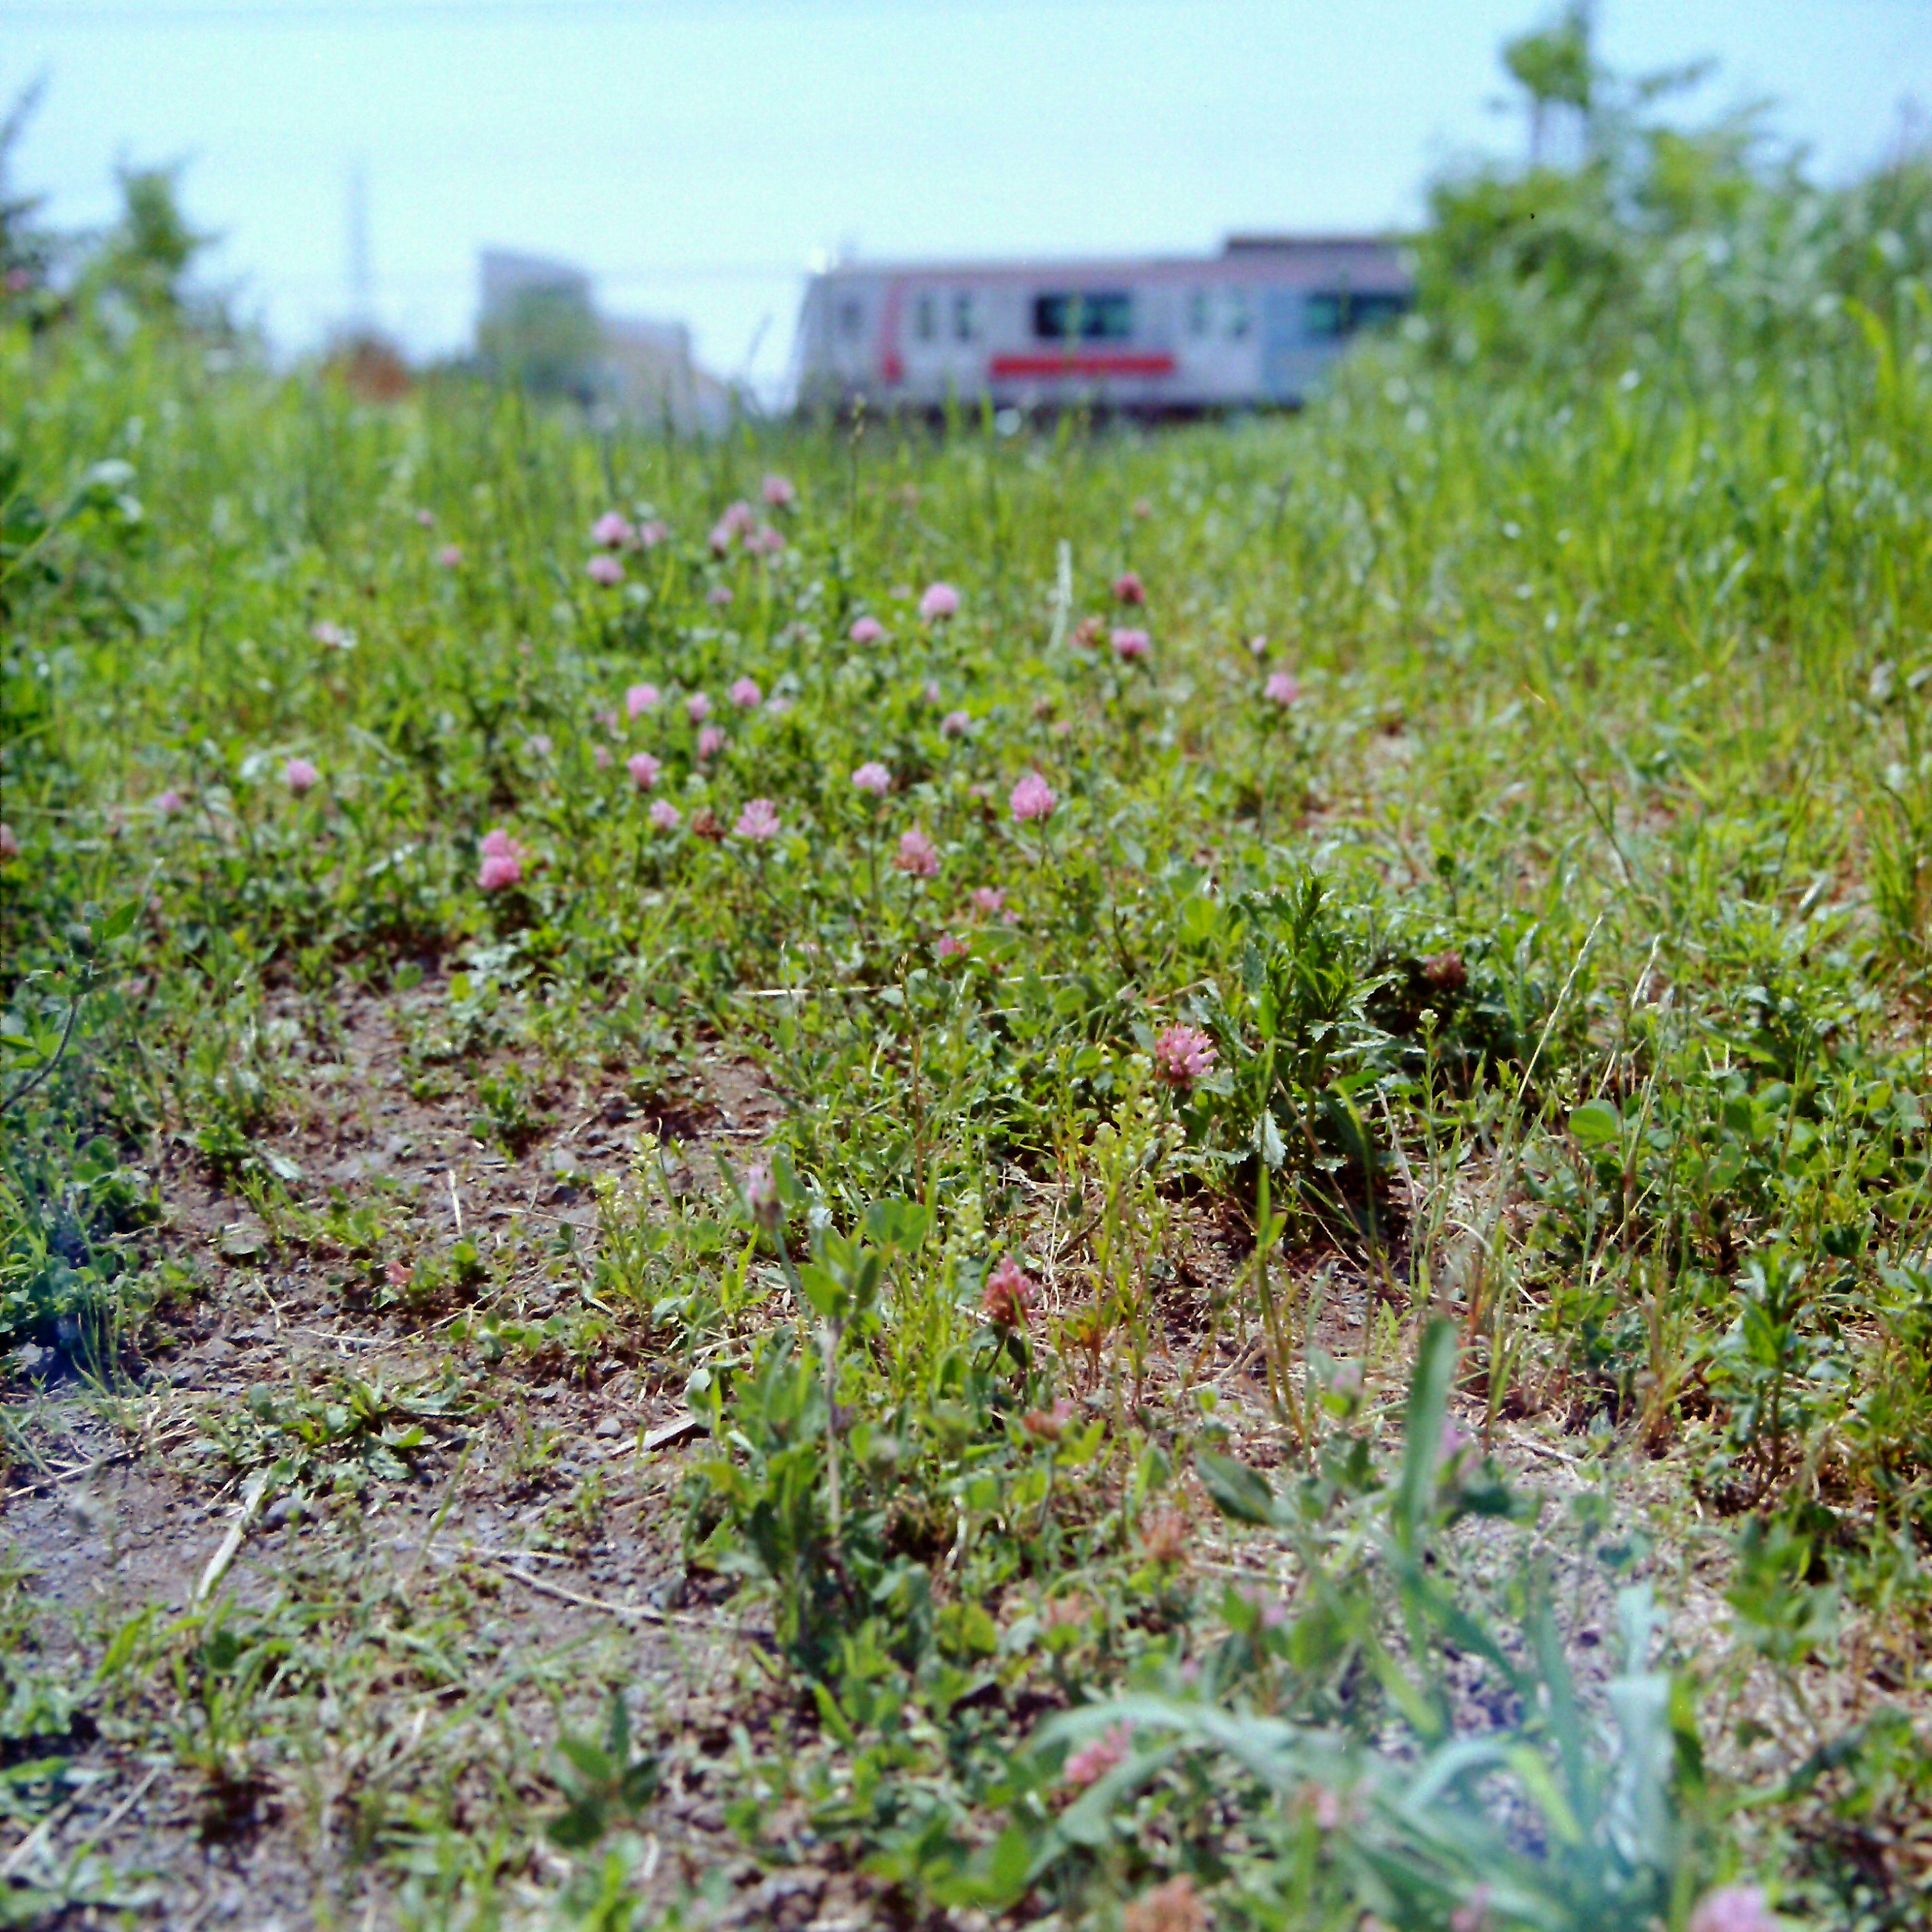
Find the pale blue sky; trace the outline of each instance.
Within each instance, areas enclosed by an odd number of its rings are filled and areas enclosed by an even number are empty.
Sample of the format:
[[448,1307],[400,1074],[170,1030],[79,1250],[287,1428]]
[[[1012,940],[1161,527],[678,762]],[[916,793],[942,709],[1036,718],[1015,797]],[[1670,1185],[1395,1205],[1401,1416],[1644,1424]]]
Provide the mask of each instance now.
[[[20,184],[47,188],[64,224],[107,218],[115,160],[183,158],[190,215],[225,237],[213,272],[238,283],[283,351],[310,346],[348,309],[347,178],[363,167],[378,316],[418,352],[460,345],[474,320],[476,250],[493,242],[571,258],[592,272],[609,310],[685,316],[712,367],[753,374],[768,388],[784,370],[802,271],[813,253],[851,244],[872,256],[1210,250],[1231,229],[1372,228],[1413,218],[1431,170],[1470,148],[1520,149],[1522,128],[1491,109],[1504,88],[1496,49],[1546,10],[1529,0],[0,0],[0,90],[8,97],[43,70],[51,85],[19,157]],[[1723,63],[1701,106],[1772,96],[1781,130],[1810,142],[1827,179],[1875,159],[1898,140],[1903,100],[1932,112],[1932,0],[1599,0],[1602,50],[1619,68],[1657,68],[1711,53]]]

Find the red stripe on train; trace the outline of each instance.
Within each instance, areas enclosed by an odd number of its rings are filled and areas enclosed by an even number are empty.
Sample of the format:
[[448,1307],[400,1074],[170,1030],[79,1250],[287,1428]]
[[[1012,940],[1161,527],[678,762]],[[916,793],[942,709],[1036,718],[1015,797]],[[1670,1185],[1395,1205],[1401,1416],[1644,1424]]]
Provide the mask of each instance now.
[[1172,375],[1178,367],[1174,356],[1165,353],[1125,353],[1083,352],[1066,355],[1046,354],[997,355],[991,359],[991,374],[994,378],[1086,376],[1152,377]]

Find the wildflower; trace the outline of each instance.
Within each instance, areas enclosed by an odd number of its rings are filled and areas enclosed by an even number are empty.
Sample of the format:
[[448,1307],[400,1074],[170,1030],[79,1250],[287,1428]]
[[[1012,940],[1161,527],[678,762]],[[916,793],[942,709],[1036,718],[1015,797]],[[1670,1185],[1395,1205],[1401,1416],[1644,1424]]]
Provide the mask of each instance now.
[[1467,968],[1459,950],[1450,949],[1427,957],[1422,962],[1422,975],[1426,983],[1438,991],[1452,993],[1460,991],[1467,983]]
[[547,734],[533,734],[526,740],[527,747],[533,756],[541,758],[548,758],[551,754],[554,748],[551,740]]
[[1142,580],[1135,572],[1130,570],[1123,572],[1114,581],[1112,586],[1112,593],[1116,600],[1124,604],[1141,605],[1145,604],[1146,595]]
[[778,836],[782,828],[776,808],[770,800],[755,797],[745,804],[734,829],[735,836],[759,842],[768,842]]
[[989,1274],[982,1289],[982,1307],[989,1319],[999,1326],[1011,1328],[1022,1326],[1037,1296],[1036,1287],[1012,1255],[1006,1256]]
[[1159,1079],[1184,1093],[1211,1070],[1217,1054],[1210,1036],[1202,1030],[1178,1022],[1166,1028],[1156,1037],[1154,1050],[1154,1072]]
[[753,554],[769,556],[776,555],[785,548],[785,539],[782,532],[774,526],[765,524],[754,530],[746,538],[746,548]]
[[660,701],[661,694],[655,684],[644,682],[628,686],[626,694],[626,708],[628,717],[634,720],[656,706]]
[[761,492],[764,502],[771,507],[778,508],[790,507],[796,500],[796,489],[789,478],[778,472],[768,472],[763,479]]
[[723,750],[728,741],[728,735],[722,727],[707,724],[700,730],[696,755],[700,761],[707,760]]
[[1362,1365],[1359,1361],[1348,1360],[1338,1364],[1330,1378],[1329,1387],[1330,1393],[1344,1402],[1352,1404],[1360,1400],[1365,1388]]
[[1090,616],[1084,618],[1077,624],[1070,635],[1070,641],[1076,649],[1090,649],[1098,644],[1106,628],[1100,618]]
[[1308,1810],[1319,1828],[1326,1832],[1333,1832],[1343,1826],[1347,1814],[1341,1798],[1326,1786],[1310,1784],[1304,1792]]
[[617,557],[607,552],[600,552],[592,556],[586,564],[586,572],[593,581],[603,587],[615,587],[624,581],[626,574],[622,564]]
[[18,856],[20,850],[18,838],[10,826],[0,820],[0,863],[9,863]]
[[520,884],[523,875],[523,861],[526,855],[524,847],[503,828],[497,826],[485,835],[479,842],[482,860],[478,877],[478,886],[486,892]]
[[658,800],[651,805],[648,815],[650,822],[654,829],[664,832],[675,831],[681,823],[681,815],[677,808],[667,800]]
[[592,712],[593,722],[604,728],[610,733],[615,736],[621,727],[618,714],[613,709],[599,708]]
[[1020,823],[1050,817],[1058,803],[1057,796],[1043,777],[1036,771],[1024,776],[1014,787],[1009,799],[1013,818]]
[[946,713],[940,722],[942,736],[950,738],[958,737],[966,734],[972,722],[969,713],[962,710],[955,710]]
[[688,718],[693,723],[699,723],[709,716],[712,708],[710,700],[706,694],[700,692],[693,694],[687,698],[685,706]]
[[1279,670],[1270,674],[1264,685],[1264,696],[1268,701],[1284,709],[1293,705],[1299,698],[1298,681],[1291,672]]
[[592,528],[592,541],[600,546],[613,550],[626,547],[634,542],[637,532],[622,513],[613,508],[598,517]]
[[959,606],[959,595],[954,587],[940,580],[930,584],[920,598],[919,610],[922,618],[930,622],[956,615]]
[[154,810],[162,816],[170,816],[184,808],[185,802],[182,794],[170,788],[158,795],[154,802]]
[[742,535],[749,532],[755,523],[755,514],[749,503],[742,499],[735,500],[728,506],[721,518],[721,526],[735,534]]
[[758,684],[749,676],[742,676],[733,682],[729,689],[728,695],[731,703],[738,708],[748,710],[757,708],[761,702],[763,694]]
[[440,568],[452,570],[460,566],[464,560],[464,554],[460,547],[452,542],[442,547],[436,552],[435,560]]
[[940,869],[940,854],[924,831],[914,827],[902,834],[894,862],[897,868],[920,878],[936,877]]
[[426,508],[418,508],[414,513],[415,520],[421,527],[426,529],[434,527],[436,520],[434,512]]
[[640,790],[649,790],[655,786],[662,768],[660,760],[648,752],[639,752],[626,759],[626,769],[633,782]]
[[883,796],[890,790],[892,783],[891,772],[882,763],[868,760],[852,772],[851,782],[854,787],[874,796]]
[[1145,630],[1135,628],[1117,627],[1111,633],[1111,646],[1116,656],[1124,662],[1139,661],[1146,658],[1150,652],[1150,638]]
[[647,549],[654,548],[665,539],[669,533],[668,526],[661,520],[652,520],[639,525],[636,533],[638,542],[641,547]]
[[1694,1910],[1686,1932],[1779,1932],[1777,1920],[1770,1912],[1763,1890],[1754,1886],[1726,1886],[1707,1894]]
[[1063,1781],[1072,1790],[1083,1790],[1126,1760],[1131,1750],[1131,1732],[1124,1723],[1114,1725],[1092,1742],[1069,1756],[1063,1769]]
[[875,616],[866,615],[855,620],[848,634],[851,642],[859,646],[868,646],[883,641],[886,634],[883,623]]
[[320,774],[316,766],[307,758],[297,757],[289,759],[285,764],[284,772],[284,780],[290,790],[298,796],[305,794],[320,782]]
[[353,648],[356,642],[355,634],[329,620],[324,620],[317,622],[312,628],[310,634],[314,641],[328,648],[345,651]]
[[1476,1472],[1482,1460],[1480,1445],[1452,1418],[1444,1420],[1438,1442],[1437,1462],[1441,1480],[1449,1488],[1461,1488]]
[[1255,1611],[1259,1627],[1264,1630],[1280,1627],[1286,1621],[1287,1610],[1281,1600],[1258,1585],[1237,1585],[1234,1588],[1235,1596]]
[[1210,1922],[1207,1906],[1196,1893],[1191,1878],[1184,1873],[1144,1893],[1126,1906],[1122,1915],[1122,1932],[1208,1932]]
[[1022,1426],[1029,1434],[1046,1442],[1058,1442],[1077,1412],[1076,1406],[1068,1397],[1058,1398],[1051,1410],[1035,1410],[1027,1412],[1022,1418]]
[[714,586],[708,594],[708,600],[712,604],[720,607],[729,605],[734,600],[734,593],[730,586],[720,584]]
[[982,886],[974,889],[970,895],[973,905],[979,913],[989,916],[1002,910],[1004,905],[1004,892],[998,889]]
[[940,688],[936,680],[928,680],[922,688],[922,696],[923,702],[930,706],[937,706],[943,700]]
[[784,1212],[768,1162],[760,1161],[748,1166],[746,1178],[746,1195],[754,1220],[768,1232],[774,1231],[783,1223]]
[[966,937],[949,933],[943,933],[935,944],[935,956],[942,961],[964,955],[970,950],[970,940]]
[[1165,1510],[1149,1519],[1141,1533],[1143,1547],[1150,1560],[1160,1568],[1171,1568],[1184,1562],[1190,1537],[1186,1520],[1178,1510]]
[[700,808],[692,817],[690,829],[693,836],[712,842],[721,842],[725,835],[724,826],[709,806]]
[[1490,1922],[1488,1909],[1491,1888],[1485,1883],[1478,1882],[1466,1901],[1451,1912],[1449,1920],[1450,1932],[1484,1932]]
[[1258,659],[1265,656],[1268,647],[1266,635],[1257,634],[1249,640],[1247,646],[1252,655]]

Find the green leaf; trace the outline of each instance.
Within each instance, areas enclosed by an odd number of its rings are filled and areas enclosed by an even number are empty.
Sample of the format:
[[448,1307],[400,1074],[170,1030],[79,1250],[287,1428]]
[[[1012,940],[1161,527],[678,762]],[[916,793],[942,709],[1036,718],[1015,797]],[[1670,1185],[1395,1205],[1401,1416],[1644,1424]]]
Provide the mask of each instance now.
[[1621,1132],[1622,1121],[1616,1108],[1609,1102],[1598,1099],[1584,1103],[1573,1111],[1570,1120],[1570,1131],[1576,1138],[1588,1145],[1600,1145],[1615,1141]]
[[1208,1492],[1225,1516],[1260,1526],[1274,1526],[1277,1520],[1277,1502],[1270,1486],[1262,1474],[1238,1460],[1204,1447],[1196,1450],[1196,1470]]
[[1431,1322],[1425,1331],[1412,1382],[1406,1420],[1406,1436],[1402,1468],[1392,1506],[1392,1528],[1398,1544],[1407,1552],[1415,1550],[1431,1502],[1450,1388],[1454,1375],[1457,1352],[1454,1325],[1440,1318]]
[[96,934],[98,941],[104,944],[122,937],[131,929],[141,908],[139,898],[128,901],[107,915],[100,923]]

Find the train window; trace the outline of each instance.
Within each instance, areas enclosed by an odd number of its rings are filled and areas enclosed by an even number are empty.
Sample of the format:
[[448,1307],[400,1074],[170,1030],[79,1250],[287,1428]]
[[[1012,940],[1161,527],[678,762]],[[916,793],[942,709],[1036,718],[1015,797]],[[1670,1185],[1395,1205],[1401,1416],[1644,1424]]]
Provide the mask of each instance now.
[[1034,334],[1038,339],[1052,341],[1120,341],[1131,339],[1132,333],[1132,296],[1127,292],[1046,292],[1035,296],[1033,306]]
[[1407,305],[1405,298],[1392,293],[1354,293],[1346,291],[1318,294],[1307,297],[1304,309],[1304,325],[1308,336],[1318,340],[1340,340],[1363,329],[1384,323],[1402,314]]
[[914,305],[914,329],[916,338],[922,342],[931,342],[936,339],[938,332],[936,299],[931,292],[919,294]]
[[838,325],[841,334],[848,340],[857,340],[862,332],[863,317],[862,305],[857,299],[848,298],[841,304],[838,311]]
[[1190,292],[1187,304],[1187,332],[1194,338],[1204,338],[1209,334],[1210,324],[1210,306],[1209,291],[1197,288]]
[[952,300],[952,331],[955,339],[961,342],[971,341],[976,334],[974,298],[970,291],[959,291],[954,294]]
[[1226,292],[1224,315],[1224,332],[1228,338],[1238,340],[1244,338],[1250,333],[1252,325],[1252,307],[1249,291],[1236,288]]

